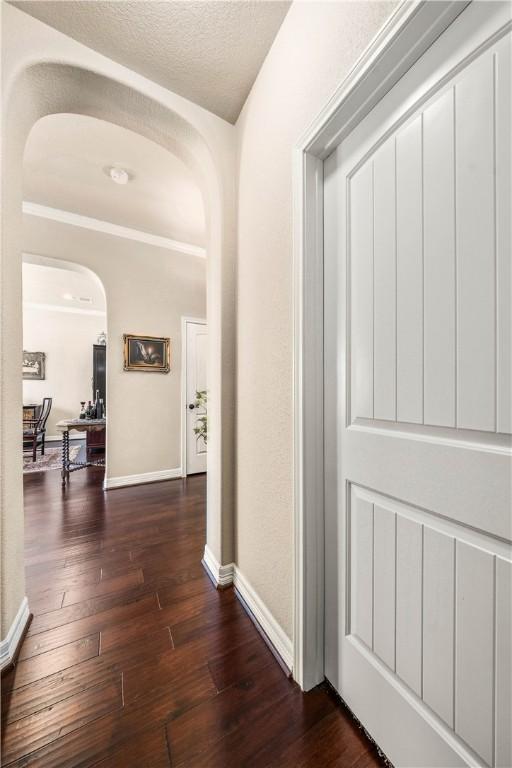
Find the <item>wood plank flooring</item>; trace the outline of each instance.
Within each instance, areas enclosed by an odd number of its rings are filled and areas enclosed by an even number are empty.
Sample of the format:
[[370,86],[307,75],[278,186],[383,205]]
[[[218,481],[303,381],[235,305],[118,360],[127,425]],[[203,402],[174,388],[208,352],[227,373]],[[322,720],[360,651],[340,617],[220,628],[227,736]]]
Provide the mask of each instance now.
[[382,764],[370,743],[323,685],[306,695],[284,674],[231,590],[216,591],[200,565],[205,535],[205,476],[103,492],[102,471],[94,468],[73,475],[69,487],[62,492],[59,471],[25,475],[26,555],[27,591],[34,616],[15,668],[2,678],[2,766],[38,768],[240,768],[247,765],[256,768],[373,768]]

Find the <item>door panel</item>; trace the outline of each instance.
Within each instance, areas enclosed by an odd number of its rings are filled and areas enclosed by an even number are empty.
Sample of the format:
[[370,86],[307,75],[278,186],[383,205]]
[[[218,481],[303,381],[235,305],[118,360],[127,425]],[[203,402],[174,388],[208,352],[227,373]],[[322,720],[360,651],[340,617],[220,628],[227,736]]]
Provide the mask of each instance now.
[[373,163],[373,307],[373,379],[374,383],[373,410],[374,419],[396,420],[396,273],[395,206],[396,185],[395,180],[395,142],[393,138],[388,141],[376,152]]
[[510,393],[510,251],[510,171],[502,168],[510,153],[504,137],[510,137],[510,7],[503,4],[472,3],[407,74],[324,163],[325,332],[326,471],[326,675],[396,766],[512,765],[510,737],[505,724],[511,713],[510,635],[511,485]]
[[396,359],[397,381],[397,421],[423,423],[423,259],[422,240],[423,236],[422,135],[422,116],[418,116],[396,136],[396,319],[397,339]]
[[449,90],[441,95],[422,112],[423,150],[420,156],[423,172],[423,320],[424,370],[423,374],[424,410],[423,423],[442,426],[454,427],[456,423],[456,316],[455,306],[456,286],[455,232],[453,224],[453,216],[455,201],[454,154],[454,124],[453,91]]
[[493,745],[493,702],[495,689],[503,692],[504,712],[510,712],[510,688],[505,692],[507,681],[499,669],[494,670],[494,647],[500,648],[501,664],[507,665],[505,645],[510,639],[510,606],[504,595],[510,595],[510,567],[508,546],[504,543],[444,520],[436,522],[432,515],[351,484],[347,526],[351,532],[347,554],[350,597],[347,607],[346,636],[362,643],[377,661],[395,674],[396,679],[416,693],[429,708],[488,764],[492,765]]
[[357,513],[352,522],[351,531],[350,555],[352,562],[350,585],[351,595],[351,608],[350,619],[351,633],[360,639],[369,647],[373,647],[373,547],[374,537],[373,533],[374,519],[373,503],[361,498],[357,507]]
[[456,544],[456,608],[455,619],[456,633],[455,656],[456,671],[455,678],[455,719],[457,733],[481,755],[488,764],[492,763],[493,751],[493,727],[494,671],[493,667],[495,638],[494,615],[494,581],[495,559],[493,554],[459,540]]
[[[415,423],[497,432],[497,391],[496,380],[496,334],[509,338],[510,330],[503,315],[506,296],[501,299],[499,312],[496,299],[496,213],[494,201],[494,168],[496,152],[494,122],[495,63],[505,52],[506,40],[478,58],[424,107],[413,121],[400,128],[347,175],[352,309],[352,421],[359,417],[395,421],[397,391],[409,399],[409,377],[418,394],[422,378],[423,402],[409,408]],[[407,342],[399,363],[396,340],[406,338],[416,330],[412,363],[407,357]],[[417,368],[409,371],[421,345],[420,325],[425,344],[423,373]],[[500,196],[510,200],[510,190],[503,185]],[[400,147],[400,166],[394,147]],[[417,302],[412,307],[410,287]],[[418,268],[421,255],[423,277]],[[420,420],[420,406],[426,411]],[[423,223],[420,201],[423,196]]]
[[512,569],[510,561],[497,557],[496,562],[496,757],[495,761],[496,765],[504,768],[510,764],[510,758],[512,754],[512,707],[510,689],[510,681],[512,677],[512,659],[510,650],[512,646],[511,626],[512,582]]
[[[352,419],[358,417],[373,418],[374,393],[373,389],[374,377],[373,349],[374,343],[373,304],[373,241],[373,214],[374,210],[373,193],[373,166],[367,163],[354,177],[350,182],[350,196],[353,214],[350,221],[351,250],[355,257],[350,265],[352,278],[351,294],[352,298],[351,339],[353,348],[357,350],[351,369]],[[371,304],[372,312],[368,311]]]
[[457,309],[458,330],[457,337],[457,426],[492,431],[496,430],[496,309],[495,294],[496,288],[495,257],[494,164],[495,160],[494,125],[495,57],[500,53],[493,51],[481,56],[469,67],[453,87],[454,100],[455,138],[456,231]]
[[397,674],[418,696],[422,696],[423,680],[423,546],[423,526],[417,522],[402,516],[397,516],[396,523],[396,667]]
[[512,283],[511,257],[512,245],[512,227],[510,211],[511,203],[511,190],[510,169],[512,165],[512,144],[510,134],[511,95],[510,78],[512,63],[510,46],[503,46],[499,56],[494,59],[496,88],[495,125],[496,157],[500,159],[496,166],[496,219],[497,309],[497,432],[512,433],[512,399],[510,395],[512,388],[512,320],[510,296],[510,287]]
[[187,321],[186,326],[187,341],[186,346],[186,394],[187,398],[186,409],[187,430],[186,475],[207,471],[207,447],[203,438],[197,436],[194,430],[198,425],[198,421],[206,412],[204,407],[196,406],[196,392],[207,390],[207,328],[206,323]]
[[423,625],[423,700],[449,726],[453,728],[454,722],[453,712],[454,632],[455,542],[454,537],[438,531],[427,526],[424,530],[423,599],[422,621]]

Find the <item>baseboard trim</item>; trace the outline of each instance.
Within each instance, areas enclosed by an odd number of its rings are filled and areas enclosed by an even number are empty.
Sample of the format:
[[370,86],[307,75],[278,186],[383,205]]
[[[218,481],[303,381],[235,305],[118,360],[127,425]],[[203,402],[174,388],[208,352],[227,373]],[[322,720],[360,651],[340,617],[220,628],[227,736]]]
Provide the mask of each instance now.
[[15,663],[17,656],[31,617],[29,609],[28,598],[25,596],[22,601],[19,609],[5,639],[0,642],[0,670],[3,671]]
[[204,556],[203,554],[202,564],[215,587],[221,589],[233,585],[234,569],[234,564],[222,565],[217,561],[210,548],[205,544]]
[[265,640],[287,673],[291,676],[293,665],[293,644],[252,586],[235,565],[233,582],[236,594],[254,622]]
[[182,467],[170,469],[124,476],[105,478],[103,485],[104,490],[108,490],[130,486],[163,481],[182,477]]
[[235,564],[221,565],[213,554],[210,548],[206,544],[202,561],[203,566],[215,587],[224,588],[233,585],[235,589],[235,593],[263,638],[287,674],[291,676],[293,663],[293,644],[257,593]]

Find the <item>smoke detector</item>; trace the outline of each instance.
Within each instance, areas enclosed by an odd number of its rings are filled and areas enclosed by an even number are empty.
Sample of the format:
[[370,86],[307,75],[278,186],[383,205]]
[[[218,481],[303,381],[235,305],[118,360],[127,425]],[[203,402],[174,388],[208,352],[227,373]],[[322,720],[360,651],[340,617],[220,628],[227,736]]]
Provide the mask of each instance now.
[[130,180],[130,174],[124,169],[120,167],[116,166],[112,166],[104,170],[113,182],[119,185],[126,185]]

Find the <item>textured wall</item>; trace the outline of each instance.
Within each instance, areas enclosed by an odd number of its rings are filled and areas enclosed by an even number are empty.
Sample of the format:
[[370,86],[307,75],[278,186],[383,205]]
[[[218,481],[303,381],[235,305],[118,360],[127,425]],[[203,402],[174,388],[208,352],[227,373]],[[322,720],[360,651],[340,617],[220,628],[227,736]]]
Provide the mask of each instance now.
[[[107,400],[109,427],[107,435],[107,477],[116,477],[181,467],[180,427],[181,423],[181,316],[206,317],[206,263],[204,259],[171,252],[160,248],[40,218],[25,215],[23,250],[78,263],[94,271],[103,283],[106,296],[108,345],[107,350]],[[123,333],[136,333],[169,337],[171,341],[171,371],[166,375],[148,372],[124,372],[123,367]]]
[[287,15],[255,83],[237,124],[239,160],[237,409],[237,551],[237,564],[286,632],[292,637],[293,581],[293,397],[292,258],[292,151],[302,134],[389,15],[396,4],[383,2],[295,2]]

